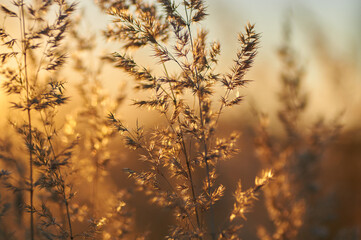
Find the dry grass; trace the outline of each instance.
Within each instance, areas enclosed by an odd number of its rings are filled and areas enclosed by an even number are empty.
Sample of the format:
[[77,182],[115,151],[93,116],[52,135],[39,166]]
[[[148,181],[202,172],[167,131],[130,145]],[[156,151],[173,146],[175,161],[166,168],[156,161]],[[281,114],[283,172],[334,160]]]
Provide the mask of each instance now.
[[283,139],[269,134],[268,130],[269,120],[266,114],[259,114],[260,122],[256,142],[258,154],[265,166],[274,169],[275,180],[265,188],[265,201],[269,216],[275,226],[273,232],[269,233],[263,228],[259,229],[259,238],[265,240],[276,239],[321,239],[330,235],[331,230],[328,225],[328,214],[335,214],[331,209],[325,209],[333,199],[329,192],[325,191],[320,178],[321,167],[324,152],[340,134],[341,126],[337,119],[334,123],[326,124],[322,118],[317,121],[311,126],[304,126],[301,121],[308,104],[308,97],[303,87],[304,77],[304,70],[297,61],[297,55],[292,47],[290,22],[288,20],[284,27],[284,42],[278,52],[283,65],[280,77],[281,85],[279,96],[281,108],[278,112],[278,117],[286,134]]
[[[242,100],[239,91],[248,81],[243,78],[251,66],[257,53],[259,34],[255,33],[254,25],[248,24],[244,33],[239,34],[239,49],[230,72],[224,74],[216,72],[217,58],[220,53],[220,45],[217,41],[207,45],[207,31],[199,28],[195,34],[193,27],[207,17],[206,8],[203,1],[184,1],[178,5],[171,1],[160,1],[159,4],[136,2],[134,12],[132,4],[126,5],[121,9],[111,6],[107,12],[114,17],[113,23],[105,34],[109,40],[120,40],[124,50],[150,46],[158,66],[164,71],[158,77],[148,69],[138,65],[136,61],[126,54],[116,53],[106,58],[113,63],[115,67],[121,68],[135,78],[137,82],[136,88],[142,91],[152,91],[152,98],[134,101],[135,106],[157,110],[166,120],[165,126],[160,126],[148,133],[138,124],[134,131],[130,130],[111,113],[109,118],[119,132],[125,135],[126,143],[129,147],[143,151],[140,158],[149,167],[144,171],[125,170],[156,205],[171,208],[177,223],[171,229],[167,239],[237,239],[240,223],[250,208],[257,192],[272,176],[270,172],[265,172],[260,179],[256,178],[255,187],[243,192],[239,181],[235,196],[234,207],[225,226],[216,227],[215,222],[214,205],[224,196],[225,186],[217,182],[217,166],[223,161],[232,157],[237,151],[237,134],[233,133],[227,138],[221,139],[216,136],[218,120],[223,110],[239,104]],[[219,101],[214,98],[216,88],[224,89]],[[178,70],[171,73],[168,66],[172,63],[177,65]],[[191,94],[191,99],[186,95]]]
[[[281,62],[281,89],[278,94],[281,106],[277,114],[284,131],[282,136],[270,134],[268,114],[258,114],[259,120],[255,139],[248,135],[242,136],[244,141],[256,142],[255,150],[265,170],[259,169],[260,177],[252,176],[253,186],[248,186],[240,172],[233,184],[225,183],[222,169],[230,159],[241,161],[238,154],[242,146],[238,129],[224,129],[219,126],[226,111],[236,110],[245,99],[241,94],[250,81],[246,77],[256,58],[260,43],[260,35],[253,24],[248,23],[238,35],[238,50],[233,57],[233,64],[226,73],[218,71],[221,43],[207,40],[208,32],[203,21],[208,17],[205,0],[120,1],[116,0],[98,0],[98,7],[113,20],[103,33],[82,33],[83,15],[74,16],[77,5],[64,0],[44,1],[36,0],[30,1],[16,0],[1,7],[0,41],[2,45],[0,56],[1,85],[12,105],[8,129],[0,133],[0,239],[159,239],[151,225],[144,226],[139,219],[147,208],[168,216],[167,224],[162,227],[163,239],[241,239],[242,229],[249,223],[247,218],[259,197],[266,207],[257,222],[259,240],[310,239],[330,239],[335,236],[345,236],[346,225],[333,230],[332,217],[335,211],[327,209],[334,200],[333,189],[325,187],[321,178],[324,155],[341,133],[339,121],[327,125],[322,118],[309,126],[303,118],[310,100],[303,85],[305,73],[292,46],[290,24],[285,27],[284,42],[279,50]],[[134,80],[135,90],[142,99],[133,101],[133,107],[153,112],[160,121],[149,127],[143,127],[144,119],[140,118],[132,129],[123,119],[128,113],[123,111],[124,100],[132,98],[129,89],[122,87],[115,97],[107,91],[104,75],[110,66],[129,74],[125,81]],[[151,53],[152,69],[140,65],[141,59],[130,54],[144,50]],[[97,57],[104,46],[104,37],[121,50]],[[62,107],[72,100],[74,108],[64,117],[61,112]],[[254,128],[257,124],[239,121],[239,128]],[[73,81],[77,82],[75,96],[67,96]],[[270,225],[258,226],[266,220],[270,219]],[[151,216],[149,222],[159,220],[158,216]],[[252,154],[254,149],[241,149]]]
[[[2,41],[9,51],[2,54],[2,73],[6,80],[2,83],[7,94],[16,96],[13,107],[19,111],[27,112],[27,119],[23,122],[11,122],[17,133],[22,136],[29,156],[28,177],[21,181],[25,181],[20,187],[10,181],[6,181],[6,187],[14,191],[29,191],[29,202],[24,201],[19,207],[30,213],[29,230],[30,239],[35,239],[35,232],[34,215],[38,216],[44,222],[37,226],[44,236],[51,234],[46,230],[51,227],[59,228],[59,234],[53,237],[68,236],[73,240],[73,236],[68,203],[72,196],[71,192],[64,176],[63,169],[68,163],[73,145],[66,146],[57,150],[54,145],[57,130],[54,124],[55,108],[65,103],[67,98],[63,95],[64,86],[62,81],[56,78],[47,76],[41,79],[43,71],[55,75],[64,62],[65,56],[60,45],[69,24],[69,17],[75,9],[75,5],[69,5],[64,1],[46,2],[37,2],[33,5],[25,6],[24,1],[14,1],[11,6],[0,6],[5,15],[4,24],[7,18],[14,18],[20,23],[18,36],[12,36],[6,28],[2,28]],[[34,203],[34,191],[45,189],[52,197],[54,202],[63,203],[66,210],[68,231],[55,223],[50,212],[45,203],[37,208]],[[46,19],[50,13],[51,6],[58,9],[58,14],[54,21],[48,23]],[[40,118],[39,128],[35,127],[35,115]],[[34,177],[34,167],[37,171]],[[10,62],[15,63],[15,67]]]

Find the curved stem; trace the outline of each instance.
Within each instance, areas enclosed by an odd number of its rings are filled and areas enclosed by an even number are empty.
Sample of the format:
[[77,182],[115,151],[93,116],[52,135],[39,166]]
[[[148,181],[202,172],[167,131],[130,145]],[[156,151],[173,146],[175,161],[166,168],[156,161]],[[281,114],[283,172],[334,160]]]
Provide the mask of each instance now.
[[70,239],[72,240],[74,239],[73,234],[71,221],[70,216],[69,206],[68,201],[66,197],[65,190],[65,186],[63,186],[63,195],[66,208],[67,215],[68,225],[69,225]]
[[[210,171],[210,167],[208,161],[208,149],[206,139],[205,140],[204,125],[202,107],[202,98],[198,92],[199,113],[200,117],[201,124],[202,130],[202,141],[204,148],[204,160],[206,168],[208,194],[210,199],[210,212],[211,216],[210,223],[210,232],[212,240],[216,240],[215,225],[215,216],[213,206],[213,202],[211,196],[211,192]],[[194,55],[194,46],[191,29],[190,24],[189,15],[188,17],[188,12],[185,5],[185,12],[187,20],[187,23],[186,23],[188,31],[190,37],[190,41],[192,50],[192,54]],[[200,85],[197,66],[196,65],[194,66],[197,88],[199,89]],[[192,8],[191,11],[192,13]]]
[[[70,235],[70,239],[72,240],[74,239],[73,235],[72,226],[70,215],[69,206],[65,188],[66,188],[64,181],[61,176],[62,176],[61,173],[60,169],[58,169],[59,175],[60,178],[62,183],[61,187],[63,200],[65,204],[66,208],[66,212],[69,230]],[[57,156],[54,149],[49,132],[48,131],[46,128],[45,120],[41,111],[40,110],[40,114],[41,118],[44,128],[45,133],[53,155],[53,156],[55,160]]]
[[28,134],[29,161],[29,165],[30,187],[30,240],[34,240],[34,213],[33,208],[34,210],[33,197],[34,193],[33,174],[33,158],[32,151],[33,153],[32,138],[32,123],[31,118],[30,95],[30,89],[29,85],[30,85],[28,76],[27,65],[27,42],[26,31],[25,20],[24,1],[22,0],[20,4],[21,17],[20,17],[22,45],[22,49],[24,60],[24,68],[26,88],[27,108],[28,126],[29,136]]
[[[191,185],[192,199],[195,205],[194,210],[196,217],[197,225],[199,229],[201,228],[199,215],[197,206],[196,205],[196,197],[194,183],[192,175],[192,173],[190,161],[187,151],[184,138],[180,117],[178,115],[177,121],[179,125],[180,129],[180,134],[182,149],[182,151],[184,155],[188,172],[190,185]],[[173,99],[174,108],[178,107],[177,106],[177,99],[173,90],[173,87],[170,81],[169,84],[170,89]],[[164,114],[171,128],[175,134],[177,134],[174,128],[173,127],[173,123],[169,120],[167,115],[165,114]],[[169,75],[166,67],[163,61],[162,63],[163,67],[167,77],[169,80]]]

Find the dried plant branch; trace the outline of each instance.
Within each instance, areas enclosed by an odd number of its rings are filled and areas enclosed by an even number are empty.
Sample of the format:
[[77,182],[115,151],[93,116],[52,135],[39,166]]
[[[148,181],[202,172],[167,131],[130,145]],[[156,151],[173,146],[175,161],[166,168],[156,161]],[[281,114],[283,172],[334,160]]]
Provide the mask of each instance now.
[[[207,31],[199,30],[195,36],[192,27],[207,16],[205,4],[202,0],[190,1],[184,0],[179,4],[174,1],[147,2],[137,1],[119,6],[116,1],[102,1],[101,5],[107,2],[111,3],[107,12],[115,19],[104,35],[109,39],[122,42],[124,50],[149,46],[154,52],[153,56],[164,73],[157,77],[147,68],[138,65],[137,61],[125,54],[115,53],[104,58],[135,78],[138,90],[152,90],[154,97],[135,101],[134,105],[156,110],[165,118],[167,126],[153,131],[149,138],[138,126],[133,133],[111,113],[108,117],[117,130],[124,135],[128,146],[135,149],[143,149],[146,154],[141,156],[141,160],[148,164],[150,170],[140,173],[127,169],[127,173],[138,183],[147,194],[156,196],[156,202],[173,208],[178,225],[172,228],[168,237],[172,239],[184,238],[191,239],[216,239],[221,231],[215,227],[214,205],[224,195],[225,189],[222,184],[216,184],[217,172],[216,162],[230,158],[238,151],[235,146],[236,134],[226,140],[216,139],[215,134],[217,121],[224,108],[238,105],[243,98],[237,95],[235,99],[228,99],[234,91],[238,91],[247,82],[244,78],[256,55],[260,36],[254,30],[254,25],[246,25],[246,34],[239,34],[240,49],[230,74],[214,73],[214,65],[220,52],[220,44],[214,41],[209,47],[206,41]],[[216,87],[222,87],[225,94],[217,108],[212,97]],[[161,188],[163,180],[172,190],[174,196],[169,195]],[[171,74],[168,67],[172,61],[178,68],[178,72]],[[204,179],[198,182],[199,176],[194,177],[202,168],[204,172]],[[187,97],[188,93],[194,94],[194,103]],[[183,216],[190,226],[184,225]],[[181,4],[184,8],[181,14]],[[237,234],[235,229],[233,237]]]
[[[22,189],[30,192],[29,201],[31,202],[24,207],[30,214],[29,229],[30,234],[29,238],[33,240],[39,236],[36,231],[35,212],[41,217],[48,218],[50,215],[45,212],[50,212],[43,207],[43,211],[37,211],[35,204],[35,191],[39,184],[46,184],[40,187],[49,189],[59,187],[59,185],[54,184],[53,180],[63,182],[59,167],[67,161],[65,160],[59,164],[58,159],[60,155],[55,155],[49,134],[47,133],[45,123],[44,124],[46,138],[43,135],[36,127],[36,120],[34,120],[34,112],[41,112],[65,103],[66,99],[63,93],[63,83],[55,80],[44,79],[45,84],[37,82],[40,70],[44,70],[48,72],[55,72],[63,64],[65,55],[61,54],[60,43],[64,38],[65,32],[70,22],[69,17],[75,8],[75,4],[68,5],[65,1],[50,1],[36,2],[36,8],[22,0],[18,0],[11,3],[12,7],[18,10],[18,15],[7,7],[1,6],[2,11],[5,13],[5,17],[13,17],[18,19],[19,23],[19,40],[7,33],[4,27],[1,31],[1,41],[13,52],[1,54],[3,62],[2,70],[1,74],[5,76],[5,80],[3,86],[8,94],[17,96],[17,102],[12,103],[14,108],[26,112],[27,118],[24,124],[20,125],[16,123],[12,123],[16,131],[24,138],[29,156],[29,179],[25,181],[29,189]],[[47,17],[50,6],[54,6],[59,10],[57,15],[53,24],[48,25],[43,17]],[[53,152],[52,161],[44,143],[45,139],[49,142],[50,148]],[[42,173],[41,179],[37,179],[38,175],[34,173],[34,168],[39,168],[47,174]],[[46,49],[38,54],[36,50],[43,45],[47,46],[50,45],[51,49]],[[5,65],[9,61],[13,61],[17,63],[16,69],[11,64]],[[41,58],[38,65],[34,62],[40,53]],[[70,234],[72,240],[72,230],[69,222]],[[52,167],[55,169],[42,169],[45,167]],[[47,234],[41,228],[42,234]],[[65,185],[63,185],[63,189],[65,194]],[[46,229],[50,225],[44,225]],[[46,36],[47,41],[43,41]],[[53,226],[58,226],[55,222]],[[47,176],[52,179],[46,179]],[[67,197],[64,195],[66,202]],[[21,44],[17,44],[20,40]],[[46,63],[43,59],[47,59]]]

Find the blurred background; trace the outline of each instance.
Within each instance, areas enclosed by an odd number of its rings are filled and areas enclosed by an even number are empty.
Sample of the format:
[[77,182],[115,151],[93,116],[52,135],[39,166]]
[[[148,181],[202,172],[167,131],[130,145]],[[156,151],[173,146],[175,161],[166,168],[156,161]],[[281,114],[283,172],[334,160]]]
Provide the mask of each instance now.
[[[268,130],[276,144],[282,145],[287,139],[282,123],[279,119],[279,112],[283,105],[279,97],[282,87],[281,75],[283,66],[278,50],[285,44],[284,36],[285,26],[290,29],[289,45],[293,48],[295,61],[304,70],[300,88],[307,95],[308,103],[301,117],[301,132],[312,131],[312,126],[321,119],[325,125],[340,124],[342,128],[336,137],[328,143],[318,160],[316,182],[323,191],[320,198],[325,208],[322,216],[328,216],[314,232],[313,237],[304,239],[361,239],[361,77],[361,2],[357,0],[320,0],[316,1],[306,0],[259,0],[255,1],[235,0],[207,0],[209,17],[198,27],[205,27],[209,32],[208,41],[219,40],[221,44],[221,55],[218,70],[225,72],[230,68],[237,48],[237,33],[243,30],[248,21],[256,26],[256,31],[261,33],[261,45],[254,66],[245,78],[252,80],[241,93],[245,98],[241,105],[225,113],[220,120],[221,135],[226,135],[235,130],[242,134],[239,143],[241,152],[230,161],[221,163],[219,181],[224,183],[228,191],[225,198],[215,207],[220,220],[224,219],[232,207],[234,184],[240,178],[246,189],[254,184],[254,178],[265,166],[258,154],[256,140],[259,136],[258,112],[268,115]],[[97,78],[102,84],[101,94],[110,99],[116,99],[120,93],[127,96],[117,112],[118,117],[132,127],[139,118],[145,129],[161,124],[156,114],[131,106],[132,100],[141,96],[139,92],[134,91],[132,78],[106,64]],[[111,21],[91,0],[81,0],[78,7],[83,17],[76,31],[83,36],[94,35],[95,47],[88,57],[82,58],[83,64],[95,69],[99,66],[99,58],[108,53],[121,50],[120,44],[107,42],[101,33]],[[136,153],[123,147],[121,138],[116,138],[108,146],[112,160],[110,165],[105,166],[104,182],[111,182],[110,186],[99,191],[104,191],[104,200],[110,193],[133,187],[133,182],[122,172],[123,168],[142,168]],[[144,194],[134,191],[129,203],[135,211],[135,225],[139,232],[150,232],[150,239],[160,239],[167,234],[168,229],[164,227],[171,219],[169,211],[146,204]],[[59,111],[59,123],[65,128],[79,112],[84,100],[78,92],[78,85],[84,81],[83,76],[72,69],[72,62],[65,66],[64,77],[68,83],[67,93],[70,98],[69,103]],[[268,229],[275,228],[269,219],[263,195],[261,195],[252,212],[248,214],[241,232],[243,239],[257,239],[257,230],[261,224]],[[0,125],[4,136],[11,134],[7,127],[7,119],[13,115],[9,109],[9,101],[4,92],[0,92]],[[145,66],[155,67],[148,50],[130,53]],[[87,180],[80,181],[74,185],[79,188],[78,199],[87,199]],[[69,54],[69,59],[78,54],[75,50]],[[7,4],[8,1],[1,0],[0,4]],[[154,222],[154,215],[159,216],[158,220]],[[104,108],[104,118],[108,111]]]

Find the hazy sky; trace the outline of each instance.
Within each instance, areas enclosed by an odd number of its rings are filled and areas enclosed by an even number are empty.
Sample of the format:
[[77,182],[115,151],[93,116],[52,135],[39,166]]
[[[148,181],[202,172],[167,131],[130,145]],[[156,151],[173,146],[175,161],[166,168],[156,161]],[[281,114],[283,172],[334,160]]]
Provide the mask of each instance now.
[[[251,97],[252,93],[265,108],[272,108],[277,100],[276,94],[278,90],[277,84],[279,80],[279,60],[276,53],[278,48],[282,43],[282,28],[287,15],[291,15],[293,36],[292,41],[294,48],[300,56],[300,63],[305,65],[307,70],[306,83],[306,88],[314,98],[312,106],[317,106],[322,109],[327,105],[333,105],[333,111],[329,111],[331,115],[341,111],[345,105],[351,106],[350,102],[354,102],[355,109],[361,98],[355,100],[345,96],[331,84],[335,74],[324,75],[321,69],[320,58],[319,46],[315,46],[317,41],[321,42],[325,54],[323,57],[330,61],[325,64],[337,64],[336,60],[345,65],[350,61],[354,64],[360,59],[361,16],[359,17],[361,10],[361,0],[355,0],[229,0],[207,0],[209,16],[203,25],[209,30],[208,41],[217,40],[221,42],[222,55],[220,65],[225,69],[231,65],[237,46],[237,33],[242,30],[248,21],[256,24],[256,30],[262,34],[261,45],[255,66],[249,74],[249,78],[257,80],[243,92]],[[83,0],[80,5],[86,8],[85,12],[90,22],[88,27],[101,29],[105,28],[110,19],[101,14],[94,5],[92,0]],[[361,95],[355,90],[361,86],[360,75],[355,74],[353,69],[343,69],[344,75],[335,77],[348,78],[342,80],[343,87],[353,90],[355,92],[345,92],[355,97]],[[331,65],[326,68],[338,69]],[[109,79],[113,76],[109,75]]]
[[[222,48],[221,66],[229,66],[234,58],[237,45],[237,33],[242,30],[248,21],[256,24],[256,30],[262,34],[261,45],[255,66],[250,75],[258,81],[248,89],[255,88],[257,92],[257,83],[262,89],[272,88],[272,82],[277,81],[278,71],[277,65],[278,61],[276,53],[277,48],[281,45],[282,27],[287,15],[291,15],[294,36],[293,43],[296,50],[302,56],[300,61],[305,63],[313,86],[317,85],[317,77],[321,75],[314,61],[315,48],[311,46],[314,41],[315,31],[323,35],[323,43],[328,50],[329,57],[359,61],[357,66],[361,67],[360,63],[361,19],[361,0],[355,0],[207,0],[209,16],[203,25],[209,30],[209,40],[220,40]],[[110,21],[110,18],[101,13],[94,4],[93,0],[79,0],[79,7],[84,10],[87,22],[85,29],[100,33]],[[275,99],[274,91],[263,94],[265,101],[269,103],[268,99]],[[0,0],[1,4],[9,5],[9,0]],[[0,109],[5,107],[2,101]],[[313,88],[317,90],[318,86]],[[356,80],[361,83],[360,79]]]
[[[323,27],[324,31],[329,33],[331,42],[340,48],[345,45],[343,41],[348,41],[360,32],[360,27],[361,20],[358,16],[361,11],[361,2],[357,0],[292,0],[294,1],[287,0],[210,0],[206,1],[210,15],[207,20],[207,28],[211,29],[212,35],[222,37],[222,33],[212,31],[213,29],[222,30],[227,33],[227,37],[231,37],[232,32],[237,32],[243,28],[245,22],[249,21],[257,24],[258,28],[266,39],[263,40],[265,45],[277,40],[282,24],[285,15],[292,11],[295,18],[301,21],[303,17],[307,20],[314,19],[317,23]],[[81,6],[86,7],[86,11],[92,26],[105,27],[107,20],[99,14],[99,13],[91,4],[92,0],[80,0]]]

